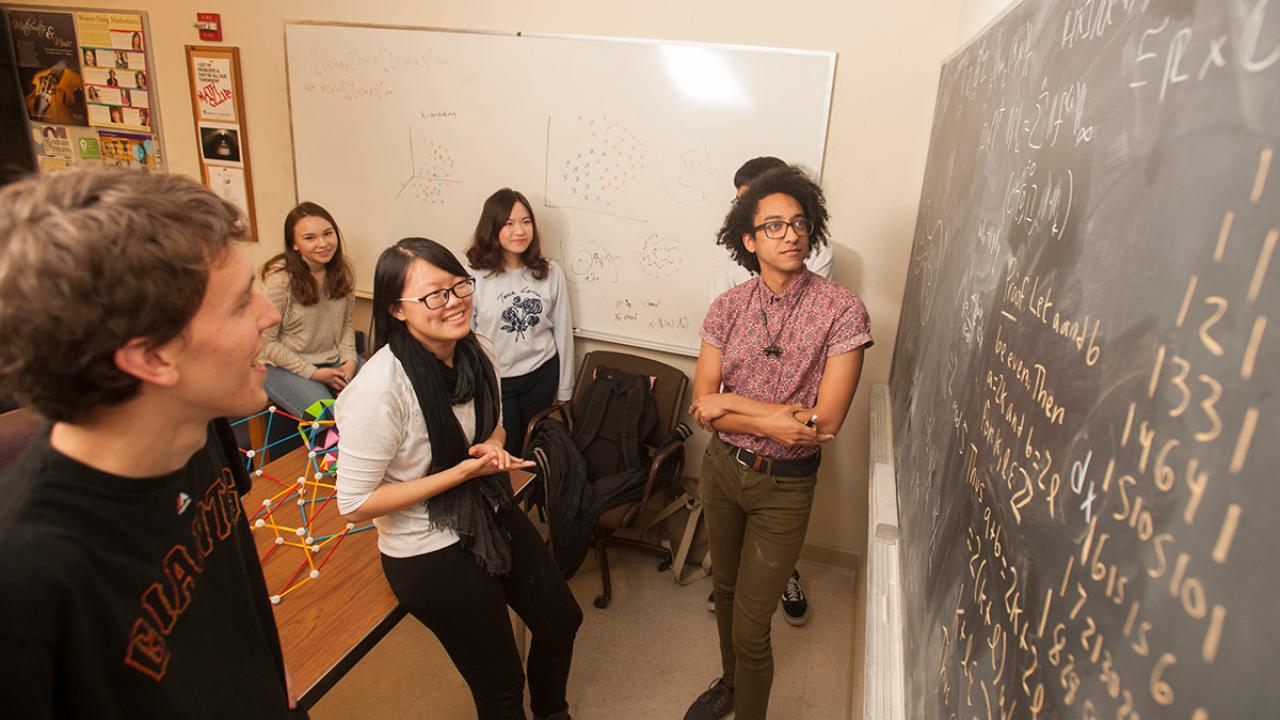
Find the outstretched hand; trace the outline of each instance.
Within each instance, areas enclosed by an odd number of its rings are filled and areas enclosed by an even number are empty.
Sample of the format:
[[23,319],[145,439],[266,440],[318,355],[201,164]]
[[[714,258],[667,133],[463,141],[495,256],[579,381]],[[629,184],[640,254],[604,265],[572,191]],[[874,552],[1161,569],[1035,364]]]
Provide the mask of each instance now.
[[533,467],[536,463],[516,457],[507,452],[502,445],[494,441],[488,441],[471,446],[468,450],[469,456],[482,460],[492,468],[481,474]]

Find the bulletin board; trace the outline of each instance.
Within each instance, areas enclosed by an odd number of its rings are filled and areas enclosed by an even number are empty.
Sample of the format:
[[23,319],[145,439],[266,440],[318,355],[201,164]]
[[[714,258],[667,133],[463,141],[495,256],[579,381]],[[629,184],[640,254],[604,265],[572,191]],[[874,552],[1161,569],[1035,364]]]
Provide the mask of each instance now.
[[152,64],[153,46],[147,13],[138,11],[7,6],[3,10],[4,22],[12,40],[14,62],[38,168],[43,172],[89,166],[121,166],[153,171],[164,170],[156,85]]

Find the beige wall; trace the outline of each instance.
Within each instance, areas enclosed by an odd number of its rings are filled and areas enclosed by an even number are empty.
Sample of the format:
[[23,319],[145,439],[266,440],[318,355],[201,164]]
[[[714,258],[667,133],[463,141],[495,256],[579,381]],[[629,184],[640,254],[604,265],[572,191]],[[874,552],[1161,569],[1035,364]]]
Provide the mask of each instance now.
[[957,48],[965,43],[1001,14],[1009,7],[1014,4],[1011,0],[961,0],[961,4],[959,24],[954,44]]
[[[518,4],[483,0],[434,2],[346,0],[135,0],[131,3],[85,1],[80,6],[149,11],[166,163],[172,171],[196,176],[198,168],[184,53],[185,44],[201,44],[193,26],[196,10],[222,13],[225,45],[240,47],[260,242],[252,253],[261,262],[279,249],[279,223],[295,201],[284,55],[284,19],[298,19],[485,30],[623,36],[835,50],[839,56],[823,180],[833,218],[835,280],[857,291],[870,309],[877,345],[867,353],[863,383],[887,381],[930,128],[939,65],[955,44],[961,0],[884,2],[804,1],[784,3],[666,0],[621,4],[582,0],[559,0]],[[840,437],[828,448],[808,538],[810,544],[860,553],[865,540],[867,395],[860,392]],[[689,454],[690,472],[696,472],[706,438],[700,435]],[[693,375],[693,358],[666,356],[668,361]],[[779,112],[807,112],[809,108],[785,108]],[[583,351],[604,345],[581,342]],[[33,4],[68,6],[72,4],[40,1]]]
[[[83,1],[78,6],[149,11],[155,67],[153,81],[159,98],[166,160],[171,171],[196,175],[198,168],[183,45],[200,43],[193,26],[196,10],[222,13],[225,45],[240,47],[259,229],[264,240],[252,252],[259,263],[278,250],[281,219],[295,202],[286,83],[283,20],[294,19],[482,30],[621,36],[833,50],[839,54],[823,181],[833,218],[836,281],[859,292],[871,311],[877,345],[867,352],[862,384],[887,383],[928,143],[938,74],[942,60],[1004,7],[1004,0],[799,0],[792,2],[655,0],[626,4],[584,0],[550,0],[534,3],[444,0],[429,3],[400,0],[135,0],[131,3]],[[861,392],[839,438],[827,449],[808,537],[808,544],[863,555],[866,537],[868,392]],[[694,359],[645,352],[684,369],[692,378]],[[690,473],[695,473],[707,438],[700,434],[689,453]],[[863,583],[859,577],[857,618],[862,618]],[[580,342],[580,351],[606,346],[600,342]],[[855,709],[860,705],[860,681],[854,681]],[[811,108],[780,108],[778,112],[813,112]],[[66,6],[72,4],[37,0],[34,4]],[[854,656],[861,657],[860,631]]]

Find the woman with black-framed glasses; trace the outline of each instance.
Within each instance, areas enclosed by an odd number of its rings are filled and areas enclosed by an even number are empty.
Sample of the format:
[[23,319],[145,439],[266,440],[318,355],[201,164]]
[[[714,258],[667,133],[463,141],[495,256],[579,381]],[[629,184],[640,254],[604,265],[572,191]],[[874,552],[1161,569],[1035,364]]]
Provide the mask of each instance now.
[[494,345],[471,330],[474,282],[453,254],[439,243],[423,238],[405,238],[381,254],[374,273],[373,319],[378,349],[335,403],[340,459],[336,482],[339,511],[348,523],[372,519],[378,531],[383,570],[399,603],[437,636],[471,689],[480,720],[523,718],[524,671],[514,641],[507,608],[512,607],[533,633],[527,662],[530,705],[536,717],[568,720],[566,685],[581,611],[536,530],[514,504],[506,470],[532,466],[505,451]]

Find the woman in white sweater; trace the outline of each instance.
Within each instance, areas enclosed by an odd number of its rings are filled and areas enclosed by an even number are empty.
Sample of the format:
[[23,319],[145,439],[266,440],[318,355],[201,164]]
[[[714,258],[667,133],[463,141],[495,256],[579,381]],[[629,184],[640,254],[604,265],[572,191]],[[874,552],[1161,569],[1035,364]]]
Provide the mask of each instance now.
[[526,426],[531,417],[557,400],[568,401],[573,393],[575,361],[570,307],[564,274],[556,262],[543,257],[531,205],[522,193],[503,187],[486,200],[471,243],[466,255],[476,279],[474,327],[480,334],[493,340],[499,361],[503,402],[503,424],[507,433],[506,450],[513,455],[521,455]]
[[527,664],[530,705],[536,718],[569,718],[565,693],[575,635],[583,615],[545,545],[527,517],[515,507],[506,470],[532,466],[503,450],[504,431],[500,423],[501,401],[492,345],[471,330],[473,280],[448,248],[425,238],[406,238],[382,253],[375,270],[372,318],[379,349],[335,403],[340,458],[336,483],[339,512],[348,523],[374,519],[384,572],[400,604],[437,636],[471,689],[479,720],[523,719],[524,672],[509,623],[509,605],[533,632]]

